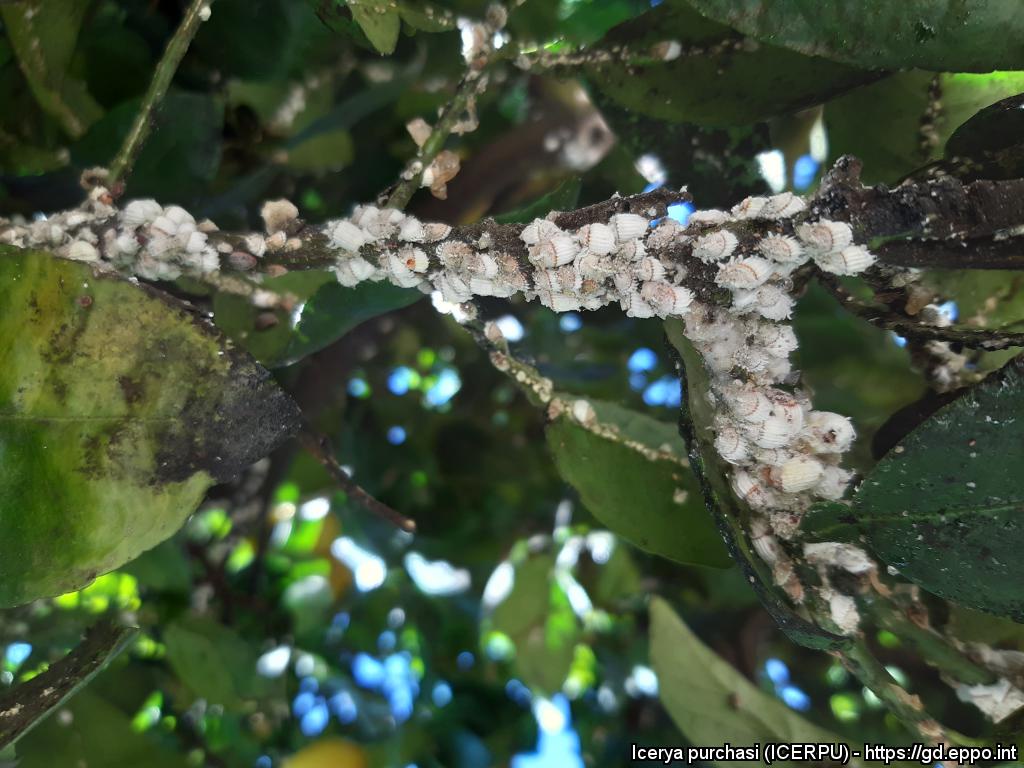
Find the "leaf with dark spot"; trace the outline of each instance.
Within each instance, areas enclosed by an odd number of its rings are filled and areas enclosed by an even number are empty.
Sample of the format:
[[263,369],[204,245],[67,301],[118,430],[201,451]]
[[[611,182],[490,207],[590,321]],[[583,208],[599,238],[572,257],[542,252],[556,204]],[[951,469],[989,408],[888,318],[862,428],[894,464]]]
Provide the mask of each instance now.
[[81,588],[98,575],[122,565],[172,535],[197,506],[209,485],[230,479],[298,429],[298,407],[248,355],[227,343],[204,318],[162,293],[48,254],[0,246],[0,605],[8,606]]

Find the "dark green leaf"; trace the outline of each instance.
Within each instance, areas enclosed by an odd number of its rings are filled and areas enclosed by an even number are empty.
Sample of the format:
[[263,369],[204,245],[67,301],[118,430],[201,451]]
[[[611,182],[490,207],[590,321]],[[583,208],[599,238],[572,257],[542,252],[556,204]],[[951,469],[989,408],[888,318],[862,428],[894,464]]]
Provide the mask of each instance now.
[[1024,621],[1024,598],[1019,587],[1024,579],[1024,565],[1019,556],[1024,541],[1021,514],[1024,509],[1024,489],[1018,479],[1024,456],[1024,359],[1018,358],[1001,371],[967,391],[915,429],[878,463],[853,498],[857,515],[876,553],[908,578],[932,592],[966,605]]
[[298,425],[297,407],[252,359],[228,345],[201,318],[167,296],[74,262],[0,245],[0,577],[0,605],[12,605],[77,589],[162,541],[180,527],[213,482],[227,480],[280,443]]
[[[585,505],[603,525],[641,549],[683,563],[725,567],[729,561],[713,522],[704,508],[702,493],[684,457],[651,454],[659,449],[667,432],[655,419],[609,404],[602,404],[599,413],[608,414],[614,412],[627,427],[616,439],[608,439],[585,428],[567,416],[560,417],[547,426],[547,439],[562,477],[577,489]],[[643,443],[643,452],[627,444],[639,434],[654,444]]]
[[[153,131],[136,160],[128,182],[132,197],[158,196],[171,199],[186,200],[202,191],[217,172],[221,156],[221,136],[223,120],[223,104],[218,98],[204,94],[170,91],[155,114]],[[139,108],[139,100],[124,103],[109,112],[72,148],[72,158],[79,166],[108,165],[130,128]]]
[[136,629],[114,625],[108,622],[100,622],[88,630],[83,640],[73,651],[38,675],[15,687],[5,691],[0,699],[0,749],[8,748],[24,736],[83,687],[114,658],[127,647],[136,634]]
[[956,129],[946,144],[946,158],[968,159],[982,166],[985,178],[1018,178],[1024,174],[1024,94],[1016,94],[986,107]]
[[575,208],[578,200],[581,187],[581,181],[579,177],[574,177],[564,181],[555,189],[525,207],[496,216],[495,220],[500,223],[527,223],[537,218],[542,218],[552,211],[563,211]]
[[[839,737],[807,721],[776,698],[760,690],[732,666],[701,642],[663,599],[655,597],[651,602],[650,659],[659,681],[659,697],[675,723],[690,743],[702,746],[727,742],[734,745],[766,744],[773,742],[805,742],[836,743]],[[761,765],[759,759],[748,761],[713,761],[717,766]]]
[[302,316],[285,351],[285,359],[297,360],[326,347],[360,324],[379,315],[408,306],[422,298],[423,294],[414,289],[403,289],[384,282],[365,282],[354,288],[346,288],[335,282],[331,282],[322,286],[303,308]]
[[894,74],[880,82],[859,88],[826,104],[825,113],[831,155],[854,154],[864,162],[863,178],[866,183],[894,183],[911,172],[942,156],[946,142],[957,127],[969,119],[980,109],[1010,94],[1024,90],[1024,72],[1001,72],[985,74],[934,74],[920,70]]
[[225,79],[232,77],[255,79],[264,79],[279,74],[288,63],[286,53],[292,26],[283,0],[218,0],[212,7],[211,18],[202,24],[193,42],[190,54],[195,56]]
[[615,28],[604,38],[603,45],[624,45],[636,56],[670,40],[681,44],[682,54],[667,62],[656,55],[642,62],[628,62],[620,59],[590,66],[587,71],[594,83],[614,100],[639,113],[670,121],[717,125],[744,124],[807,107],[877,78],[878,74],[811,57],[766,44],[747,46],[734,31],[700,16],[680,0],[668,2],[637,19]]
[[28,0],[17,3],[0,3],[0,16],[20,65],[41,108],[57,119],[67,134],[78,138],[102,114],[102,110],[87,91],[85,84],[71,73],[69,69],[82,22],[89,9],[89,4],[83,0]]
[[219,704],[232,711],[245,710],[246,702],[264,696],[273,682],[258,675],[255,668],[258,654],[252,646],[231,630],[212,620],[198,617],[185,617],[170,624],[164,634],[168,662],[176,673],[198,698],[204,698],[211,704]]
[[986,72],[996,69],[1024,69],[1024,19],[1017,4],[982,0],[870,0],[854,3],[813,0],[688,0],[703,14],[766,43],[781,45],[804,54],[824,57],[868,68],[883,69],[904,69],[914,67],[936,71]]

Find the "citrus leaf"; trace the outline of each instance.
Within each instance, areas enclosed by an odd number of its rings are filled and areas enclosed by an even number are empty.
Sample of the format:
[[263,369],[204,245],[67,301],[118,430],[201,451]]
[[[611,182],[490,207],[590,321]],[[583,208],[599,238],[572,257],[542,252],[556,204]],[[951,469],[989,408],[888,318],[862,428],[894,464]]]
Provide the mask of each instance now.
[[[659,697],[672,719],[690,743],[700,746],[720,744],[747,745],[777,742],[802,742],[837,743],[839,737],[807,721],[774,697],[760,690],[733,667],[701,642],[663,599],[655,598],[651,601],[650,660],[659,680]],[[761,760],[742,761],[711,761],[718,765],[761,765]]]
[[937,71],[985,72],[997,69],[1024,69],[1024,19],[1017,4],[974,0],[868,0],[858,3],[824,3],[819,0],[689,0],[700,12],[722,24],[726,24],[756,39],[809,55],[820,56],[868,68],[901,69],[915,67]]
[[[714,524],[704,508],[701,489],[682,455],[672,456],[659,451],[667,436],[666,427],[650,417],[607,403],[593,403],[595,413],[614,420],[618,433],[615,440],[591,431],[566,415],[553,420],[547,427],[547,441],[561,476],[578,491],[585,505],[603,525],[641,549],[682,563],[726,567],[730,562]],[[642,450],[630,446],[630,441],[642,444]]]
[[211,483],[227,480],[270,451],[298,427],[298,408],[251,358],[226,343],[202,318],[163,294],[109,274],[94,273],[90,266],[0,245],[0,605],[9,606],[82,588],[99,574],[112,570],[172,535],[197,506]]
[[588,66],[588,75],[598,88],[620,104],[639,113],[667,121],[717,125],[744,124],[801,109],[878,78],[879,74],[763,44],[748,47],[733,30],[702,17],[681,0],[665,3],[634,20],[614,28],[601,43],[606,47],[621,45],[638,53],[672,41],[681,47],[681,53],[670,60],[629,61],[622,57]]
[[309,355],[326,347],[360,324],[381,314],[408,306],[422,298],[423,294],[414,289],[400,288],[385,282],[364,282],[354,288],[346,288],[335,282],[330,282],[320,287],[303,309],[302,314],[284,354],[285,359],[293,361]]
[[88,629],[82,642],[70,653],[36,676],[13,688],[6,690],[0,698],[0,711],[2,718],[0,729],[0,749],[7,748],[15,743],[82,688],[114,658],[124,650],[135,637],[136,629],[119,626],[103,621]]
[[1018,482],[1024,456],[1024,358],[1018,358],[941,409],[905,437],[873,469],[854,497],[856,516],[875,552],[904,576],[935,594],[975,608],[1024,621],[1024,598],[1019,587],[1024,579],[1024,564],[1018,556],[1024,541],[1021,514],[1024,510],[1024,487]]
[[284,768],[368,768],[369,762],[365,751],[358,743],[339,738],[334,737],[321,739],[304,747],[293,755],[284,760]]
[[91,4],[77,0],[28,0],[24,2],[0,4],[0,15],[15,54],[36,99],[42,109],[56,118],[67,134],[73,137],[81,136],[93,121],[102,116],[102,109],[88,92],[84,83],[68,72],[81,24]]
[[113,704],[90,690],[86,690],[72,699],[67,708],[69,716],[65,722],[58,722],[58,718],[51,718],[19,744],[19,768],[48,768],[86,765],[107,768],[184,768],[190,764],[183,754],[172,749],[150,734],[135,732],[128,716]]
[[401,18],[395,5],[387,0],[347,0],[353,16],[368,39],[381,54],[389,54],[394,52],[397,42],[401,26]]
[[828,103],[824,109],[832,158],[852,153],[864,162],[863,178],[866,183],[893,183],[929,162],[942,157],[947,141],[958,127],[982,109],[1007,96],[1024,90],[1024,72],[936,74],[918,70],[894,74],[882,81],[859,88]]
[[582,184],[580,178],[575,176],[566,180],[553,190],[522,208],[495,216],[495,220],[499,223],[528,223],[534,219],[543,217],[552,211],[570,210],[576,207]]
[[212,620],[198,617],[185,617],[170,624],[164,634],[167,660],[178,676],[198,698],[206,699],[210,704],[218,704],[231,711],[244,710],[246,701],[265,696],[273,682],[255,673],[258,653],[236,633]]

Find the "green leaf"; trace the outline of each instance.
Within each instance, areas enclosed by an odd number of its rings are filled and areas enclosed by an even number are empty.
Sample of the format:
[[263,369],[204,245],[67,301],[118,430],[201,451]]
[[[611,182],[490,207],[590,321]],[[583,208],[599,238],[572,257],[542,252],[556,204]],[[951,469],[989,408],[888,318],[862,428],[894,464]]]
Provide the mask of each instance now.
[[[803,742],[836,743],[839,737],[807,721],[776,698],[761,690],[700,641],[664,600],[656,597],[651,601],[650,660],[659,680],[659,697],[672,719],[689,742],[698,746],[721,745],[724,741],[734,745],[766,744],[772,742]],[[761,765],[761,760],[751,761],[713,761],[717,766]]]
[[218,72],[222,78],[266,79],[282,73],[288,63],[288,44],[294,30],[284,0],[219,0],[211,6],[211,18],[200,26],[189,55],[200,59],[210,71]]
[[820,103],[855,86],[877,79],[879,74],[808,56],[766,44],[748,46],[730,29],[700,16],[681,0],[674,0],[612,30],[601,43],[605,46],[623,45],[638,55],[670,40],[680,43],[682,54],[668,62],[656,56],[636,63],[621,57],[586,68],[596,86],[628,109],[663,120],[711,125],[745,124]]
[[185,617],[170,624],[164,634],[167,661],[178,676],[198,698],[206,699],[210,704],[219,704],[231,711],[244,711],[249,701],[261,698],[267,694],[273,682],[256,674],[257,651],[233,631],[210,619],[195,617]]
[[5,749],[13,745],[80,690],[115,657],[125,650],[137,632],[135,628],[118,626],[104,621],[90,627],[81,643],[70,653],[34,677],[15,687],[7,689],[0,698],[0,749]]
[[0,245],[0,559],[0,605],[9,606],[78,589],[169,537],[196,507],[212,482],[227,480],[270,451],[298,427],[298,408],[251,358],[229,345],[199,316],[164,294],[109,274],[94,273],[88,265]]
[[1015,94],[985,108],[957,128],[946,144],[946,158],[968,159],[982,166],[983,178],[998,179],[1018,178],[1024,174],[1024,103],[1024,94]]
[[870,473],[854,497],[855,511],[874,551],[903,575],[929,591],[968,606],[1024,621],[1024,596],[1019,588],[1024,579],[1024,563],[1019,556],[1024,540],[1021,515],[1024,510],[1024,488],[1018,480],[1024,460],[1024,358],[1019,358],[967,391],[907,435]]
[[399,12],[394,3],[387,0],[347,0],[353,17],[374,47],[382,54],[389,54],[394,52],[401,27],[401,19]]
[[998,72],[983,74],[934,74],[918,70],[895,74],[880,82],[862,87],[828,103],[825,108],[831,155],[854,154],[864,162],[863,180],[867,183],[895,183],[911,172],[942,156],[947,141],[957,128],[981,109],[1006,96],[1024,90],[1024,72]]
[[285,352],[285,358],[293,361],[309,355],[326,347],[346,334],[360,324],[379,315],[408,306],[422,298],[423,294],[414,289],[403,289],[385,282],[365,282],[354,288],[346,288],[335,282],[330,282],[322,286],[303,308],[303,312]]
[[507,212],[494,217],[498,223],[527,223],[537,218],[542,218],[552,211],[562,211],[574,209],[577,204],[581,188],[581,178],[573,177],[562,182],[559,186],[528,205],[514,211]]
[[[679,438],[669,439],[666,426],[649,417],[609,403],[593,403],[595,411],[615,424],[618,432],[614,439],[593,432],[566,415],[556,419],[547,426],[547,441],[561,476],[578,491],[585,505],[603,525],[641,549],[682,563],[726,567],[730,562],[714,524],[704,507],[700,488],[683,456]],[[666,440],[674,447],[675,456],[659,450]]]
[[73,699],[67,708],[70,718],[66,723],[58,723],[56,718],[51,718],[19,744],[19,768],[49,768],[86,765],[98,768],[184,768],[190,764],[184,755],[173,751],[151,735],[133,732],[130,719],[125,713],[103,698],[87,690]]
[[516,647],[515,665],[517,674],[530,688],[550,695],[560,690],[571,667],[579,626],[567,597],[555,578],[555,557],[548,552],[528,558],[516,567],[514,584],[509,596],[495,607],[488,623],[491,630],[501,632],[511,638]]
[[81,136],[92,123],[102,115],[102,109],[88,92],[84,83],[69,71],[81,25],[91,5],[83,0],[26,0],[18,3],[0,3],[0,14],[9,40],[38,103],[43,110],[57,119],[66,133],[73,137]]
[[[153,117],[153,131],[134,164],[129,181],[131,197],[152,196],[182,200],[198,195],[214,177],[220,165],[224,106],[221,100],[210,95],[173,90],[168,93]],[[137,99],[123,103],[106,114],[72,149],[72,159],[79,166],[108,165],[130,128],[141,103]]]
[[904,69],[914,67],[936,71],[986,72],[996,69],[1024,69],[1024,19],[1017,4],[982,0],[867,0],[858,3],[824,2],[817,0],[688,0],[702,13],[720,23],[729,25],[756,39],[809,55],[820,56],[872,69]]

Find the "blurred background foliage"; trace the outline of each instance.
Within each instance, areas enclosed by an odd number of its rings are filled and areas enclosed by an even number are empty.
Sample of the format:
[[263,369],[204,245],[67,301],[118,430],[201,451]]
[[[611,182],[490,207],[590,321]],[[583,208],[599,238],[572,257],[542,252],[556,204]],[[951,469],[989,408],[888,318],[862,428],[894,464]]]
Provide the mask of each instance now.
[[[419,522],[416,536],[397,532],[349,502],[315,461],[290,444],[229,485],[218,486],[180,534],[83,590],[2,613],[0,686],[9,688],[40,673],[77,643],[82,630],[106,615],[139,624],[139,638],[92,683],[17,745],[23,766],[291,766],[622,766],[631,744],[677,745],[682,739],[662,705],[648,645],[647,599],[652,593],[668,598],[696,634],[676,641],[671,712],[705,688],[713,666],[691,663],[710,647],[727,663],[721,674],[745,678],[801,728],[820,727],[851,740],[897,743],[909,735],[829,656],[797,647],[780,634],[737,569],[678,564],[630,544],[634,509],[597,509],[605,495],[571,467],[575,435],[554,461],[545,441],[545,419],[431,299],[379,285],[344,292],[323,272],[278,277],[266,287],[290,295],[288,307],[271,310],[184,280],[164,287],[211,312],[219,326],[268,365],[366,489]],[[892,184],[930,164],[947,162],[945,141],[977,111],[1024,88],[1024,67],[1006,51],[955,51],[970,73],[943,73],[939,53],[896,75],[832,52],[827,40],[756,42],[711,0],[525,0],[512,4],[502,43],[554,55],[583,46],[673,44],[660,59],[636,65],[614,57],[579,67],[499,68],[477,106],[480,128],[451,142],[463,164],[444,201],[421,191],[409,208],[420,217],[458,223],[520,211],[548,193],[547,207],[573,207],[663,184],[688,185],[700,207],[722,206],[766,189],[813,190],[822,168],[843,152],[864,157],[866,179]],[[181,65],[128,184],[128,197],[152,196],[232,228],[256,228],[261,200],[287,196],[310,222],[338,216],[389,187],[416,148],[404,126],[417,116],[432,122],[462,76],[465,18],[480,19],[485,9],[477,1],[218,0]],[[184,4],[171,0],[17,0],[0,4],[0,213],[31,215],[77,204],[82,170],[109,162],[126,132]],[[557,316],[531,305],[484,301],[519,356],[534,363],[560,390],[633,409],[671,440],[680,397],[658,322],[626,319],[616,310]],[[867,470],[873,432],[925,390],[900,339],[855,320],[821,289],[811,288],[796,313],[800,366],[821,407],[852,415],[863,438],[853,463]],[[930,275],[951,299],[946,310],[979,327],[1020,323],[1020,280],[995,273]],[[943,720],[966,733],[985,734],[979,713],[952,700],[934,672],[883,630],[871,639],[891,670]],[[675,559],[724,565],[713,529],[698,547],[688,536],[709,525],[695,489],[671,529],[690,549]],[[1014,623],[957,609],[947,619],[962,637],[983,636],[1018,649],[1024,636]],[[725,718],[733,711],[725,692],[690,701]],[[609,454],[606,471],[620,484],[633,472],[630,462]],[[993,368],[994,354],[972,363]],[[730,735],[705,733],[708,745]]]

